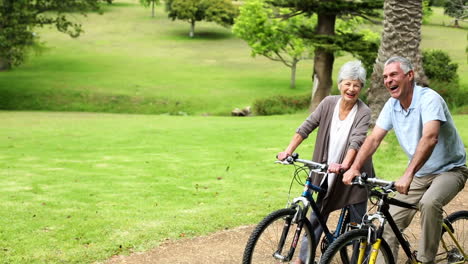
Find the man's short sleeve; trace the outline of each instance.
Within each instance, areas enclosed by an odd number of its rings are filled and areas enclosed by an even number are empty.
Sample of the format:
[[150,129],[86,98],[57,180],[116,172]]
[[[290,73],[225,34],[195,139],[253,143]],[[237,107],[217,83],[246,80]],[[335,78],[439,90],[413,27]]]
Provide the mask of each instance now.
[[443,100],[438,94],[434,93],[428,93],[428,94],[424,96],[421,100],[421,115],[423,124],[427,123],[427,122],[436,120],[441,121],[446,123],[447,119],[444,109],[445,104]]
[[391,102],[392,101],[388,100],[381,111],[375,125],[387,131],[390,131],[393,127],[393,125],[391,115],[392,111]]

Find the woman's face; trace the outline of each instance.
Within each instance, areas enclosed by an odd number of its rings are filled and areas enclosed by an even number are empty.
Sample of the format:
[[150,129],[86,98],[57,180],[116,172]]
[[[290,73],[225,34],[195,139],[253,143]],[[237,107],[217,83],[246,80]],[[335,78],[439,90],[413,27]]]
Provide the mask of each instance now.
[[358,80],[345,79],[340,82],[339,87],[340,92],[343,100],[348,103],[353,103],[354,105],[358,99],[362,86],[361,82]]

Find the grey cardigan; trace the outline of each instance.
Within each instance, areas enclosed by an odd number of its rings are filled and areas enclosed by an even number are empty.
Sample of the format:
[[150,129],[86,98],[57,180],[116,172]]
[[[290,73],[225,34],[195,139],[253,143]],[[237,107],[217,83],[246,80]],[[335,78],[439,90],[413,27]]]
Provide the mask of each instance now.
[[[338,101],[341,96],[329,96],[324,98],[317,108],[303,123],[296,131],[302,138],[306,139],[315,128],[319,127],[315,144],[312,160],[321,163],[327,163],[331,122],[334,109]],[[322,202],[321,212],[328,213],[341,208],[347,205],[363,202],[367,199],[367,190],[356,185],[352,186],[345,185],[342,181],[342,175],[338,175],[331,189],[329,189]],[[340,162],[342,162],[348,150],[353,149],[359,150],[366,137],[370,122],[371,114],[370,108],[359,99],[357,102],[358,109],[347,140],[347,145],[344,151],[340,155]],[[374,171],[371,158],[363,165],[362,172],[366,172],[369,177],[374,177]],[[313,179],[312,183],[318,185],[322,179],[323,175],[315,175]]]

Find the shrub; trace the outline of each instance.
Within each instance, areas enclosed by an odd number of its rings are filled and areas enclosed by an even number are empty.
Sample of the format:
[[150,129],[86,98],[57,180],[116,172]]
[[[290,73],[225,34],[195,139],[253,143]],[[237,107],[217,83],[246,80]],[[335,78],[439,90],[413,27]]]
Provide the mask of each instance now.
[[430,87],[438,92],[445,100],[451,108],[467,104],[468,92],[461,89],[459,83],[459,78],[457,72],[458,64],[452,62],[448,54],[441,50],[423,51],[423,67],[426,74],[430,81]]
[[256,115],[270,115],[291,114],[296,112],[302,110],[308,109],[310,102],[310,94],[304,94],[306,95],[284,96],[274,96],[262,99],[257,99],[253,104],[253,110]]
[[431,80],[436,80],[449,82],[456,81],[458,82],[458,73],[457,75],[458,63],[452,63],[450,58],[448,54],[441,50],[431,50],[429,51],[423,51],[423,64],[424,70],[427,76]]

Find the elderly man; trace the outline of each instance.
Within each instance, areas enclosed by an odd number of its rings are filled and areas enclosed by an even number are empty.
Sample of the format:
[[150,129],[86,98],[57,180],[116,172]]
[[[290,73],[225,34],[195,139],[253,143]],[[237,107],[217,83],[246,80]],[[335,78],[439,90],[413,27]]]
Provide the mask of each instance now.
[[[385,64],[383,75],[385,86],[392,97],[386,103],[381,112],[372,133],[367,138],[358,153],[351,167],[344,175],[343,180],[344,184],[350,184],[353,178],[357,176],[363,164],[376,150],[388,131],[394,129],[399,142],[409,159],[408,165],[403,175],[396,181],[395,185],[398,192],[396,198],[414,204],[418,204],[421,212],[421,222],[422,234],[417,256],[418,260],[424,263],[433,263],[436,255],[440,238],[443,215],[442,207],[449,203],[464,187],[468,176],[468,170],[466,166],[466,155],[463,143],[454,125],[451,115],[445,102],[441,96],[429,88],[417,86],[414,80],[414,72],[410,61],[402,57],[391,57]],[[406,228],[414,217],[415,211],[391,205],[390,211],[399,228]],[[384,233],[384,237],[392,249],[393,254],[397,260],[398,248],[397,241],[391,229],[386,227]]]

